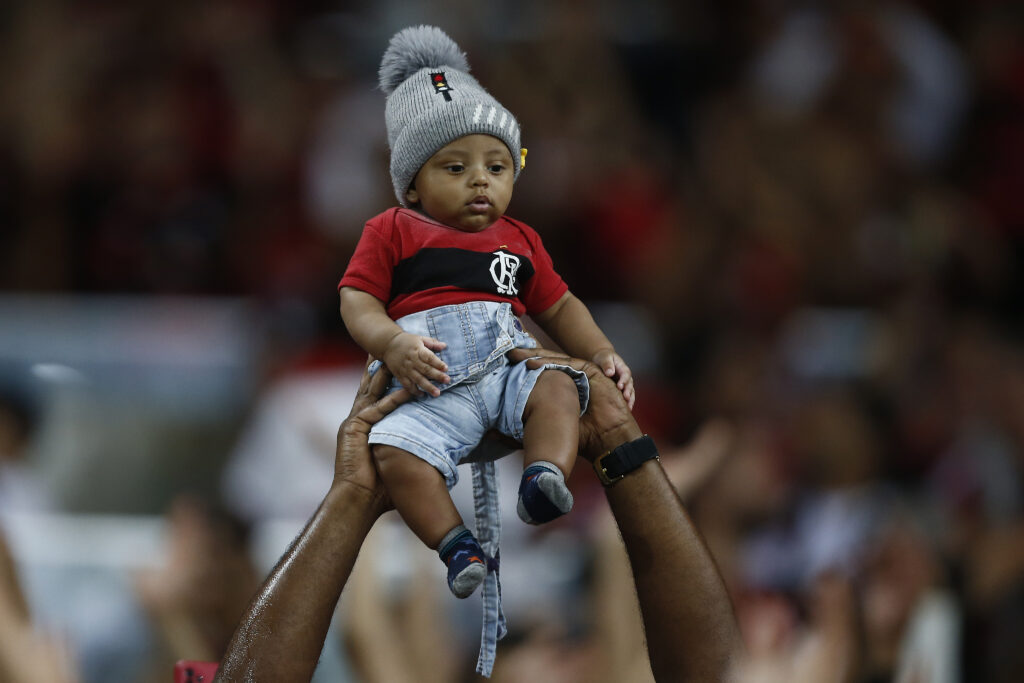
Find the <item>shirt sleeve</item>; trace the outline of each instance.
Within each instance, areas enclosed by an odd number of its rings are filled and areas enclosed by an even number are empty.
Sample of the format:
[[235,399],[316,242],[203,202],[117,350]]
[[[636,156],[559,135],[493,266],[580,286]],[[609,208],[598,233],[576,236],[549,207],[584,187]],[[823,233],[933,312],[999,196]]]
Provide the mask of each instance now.
[[374,220],[367,223],[360,239],[338,287],[351,287],[371,294],[386,304],[391,299],[392,273],[397,261],[397,250],[392,240],[393,226],[388,227],[391,221],[383,220]]
[[555,270],[550,256],[544,247],[539,235],[533,229],[524,231],[533,249],[533,262],[535,273],[525,285],[521,294],[520,298],[529,314],[540,313],[549,308],[561,298],[568,290],[568,286]]

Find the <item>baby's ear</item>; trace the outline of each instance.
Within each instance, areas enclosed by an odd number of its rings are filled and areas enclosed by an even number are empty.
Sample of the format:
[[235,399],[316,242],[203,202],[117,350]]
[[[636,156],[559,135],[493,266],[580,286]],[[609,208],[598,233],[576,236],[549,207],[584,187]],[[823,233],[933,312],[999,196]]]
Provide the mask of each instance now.
[[405,198],[408,204],[411,205],[417,204],[419,201],[418,193],[414,187],[410,187],[405,194]]

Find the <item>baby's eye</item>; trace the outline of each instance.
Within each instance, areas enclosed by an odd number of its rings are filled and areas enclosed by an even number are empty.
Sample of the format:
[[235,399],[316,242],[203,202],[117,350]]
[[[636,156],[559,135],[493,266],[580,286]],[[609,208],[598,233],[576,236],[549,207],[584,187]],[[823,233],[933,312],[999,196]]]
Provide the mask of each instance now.
[[450,164],[446,166],[445,165],[445,169],[453,173],[458,173],[464,171],[464,166],[460,164]]
[[489,170],[493,173],[501,173],[506,167],[502,164],[493,164],[489,166]]

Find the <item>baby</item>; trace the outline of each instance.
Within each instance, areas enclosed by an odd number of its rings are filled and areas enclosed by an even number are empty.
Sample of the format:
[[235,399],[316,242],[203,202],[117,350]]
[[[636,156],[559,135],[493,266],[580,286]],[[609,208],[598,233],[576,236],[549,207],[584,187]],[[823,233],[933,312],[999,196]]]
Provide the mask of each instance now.
[[567,354],[592,360],[617,383],[631,407],[634,399],[632,374],[581,302],[556,273],[536,231],[504,214],[525,159],[517,120],[472,77],[464,54],[448,36],[433,26],[404,29],[393,37],[380,65],[380,83],[387,96],[385,116],[391,155],[390,172],[400,205],[369,220],[339,286],[341,315],[353,339],[391,371],[396,381],[418,397],[375,424],[369,439],[378,471],[404,523],[447,564],[449,589],[461,599],[471,594],[487,576],[487,557],[476,538],[466,527],[447,490],[457,482],[456,466],[467,458],[487,431],[493,428],[523,443],[524,469],[519,489],[518,514],[528,524],[542,524],[570,511],[574,500],[566,485],[577,452],[578,418],[586,406],[589,388],[585,375],[565,366],[551,365],[535,370],[509,364],[504,354],[513,347],[536,346],[516,317],[527,313]]

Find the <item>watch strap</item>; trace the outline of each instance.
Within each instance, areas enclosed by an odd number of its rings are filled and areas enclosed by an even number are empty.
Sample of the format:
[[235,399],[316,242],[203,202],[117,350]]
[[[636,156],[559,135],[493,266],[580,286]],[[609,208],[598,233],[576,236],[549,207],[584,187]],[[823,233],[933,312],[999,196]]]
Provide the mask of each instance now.
[[603,454],[594,461],[593,465],[596,472],[603,485],[607,487],[611,485],[639,467],[648,460],[659,458],[658,451],[651,436],[645,435],[632,441],[626,442]]

